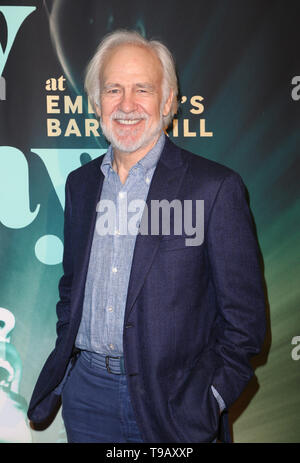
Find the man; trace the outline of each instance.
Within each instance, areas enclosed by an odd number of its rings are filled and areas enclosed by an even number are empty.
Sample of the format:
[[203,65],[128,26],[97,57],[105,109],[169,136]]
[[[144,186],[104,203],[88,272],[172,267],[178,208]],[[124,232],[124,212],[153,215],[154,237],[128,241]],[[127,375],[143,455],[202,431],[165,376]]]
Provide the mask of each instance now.
[[[172,56],[163,44],[155,41],[148,41],[135,32],[117,31],[103,40],[89,66],[86,78],[86,89],[100,119],[103,132],[111,144],[106,154],[72,172],[66,182],[63,274],[59,285],[60,299],[57,305],[58,320],[56,345],[39,376],[27,414],[34,424],[48,419],[57,407],[62,394],[62,412],[69,442],[213,442],[218,438],[229,442],[227,410],[240,395],[253,373],[249,359],[259,352],[265,333],[264,295],[259,264],[259,254],[243,184],[238,174],[225,167],[176,147],[163,132],[177,110],[177,82]],[[176,200],[180,205],[189,206],[178,219],[178,209],[169,214],[168,224],[153,214],[153,206],[162,201],[170,206]],[[138,202],[144,205],[134,227],[127,227]],[[114,214],[106,214],[110,204],[115,205]],[[196,239],[201,227],[203,239]],[[124,208],[124,199],[130,207]]]

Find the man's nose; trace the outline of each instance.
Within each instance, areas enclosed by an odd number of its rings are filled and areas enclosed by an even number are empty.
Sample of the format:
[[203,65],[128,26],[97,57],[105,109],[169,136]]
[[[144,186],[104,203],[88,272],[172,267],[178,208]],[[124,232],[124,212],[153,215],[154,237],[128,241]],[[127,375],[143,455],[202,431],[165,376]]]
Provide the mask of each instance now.
[[129,113],[137,109],[137,105],[135,100],[135,96],[133,92],[129,91],[124,91],[119,105],[119,109],[126,113]]

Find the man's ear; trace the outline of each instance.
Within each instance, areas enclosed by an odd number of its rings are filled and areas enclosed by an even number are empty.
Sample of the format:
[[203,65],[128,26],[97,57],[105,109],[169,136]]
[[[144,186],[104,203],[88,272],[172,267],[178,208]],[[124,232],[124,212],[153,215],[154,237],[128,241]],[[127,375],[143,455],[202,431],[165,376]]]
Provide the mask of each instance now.
[[172,104],[174,94],[172,90],[170,90],[169,96],[164,106],[163,111],[163,116],[167,116],[170,112]]

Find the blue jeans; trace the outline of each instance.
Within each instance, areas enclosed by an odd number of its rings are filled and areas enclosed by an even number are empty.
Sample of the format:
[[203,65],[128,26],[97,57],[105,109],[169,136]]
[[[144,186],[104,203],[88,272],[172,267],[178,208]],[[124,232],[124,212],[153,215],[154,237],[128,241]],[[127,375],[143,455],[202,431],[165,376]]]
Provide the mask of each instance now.
[[62,395],[62,414],[69,443],[132,443],[143,442],[141,435],[136,422],[127,386],[126,375],[109,373],[102,362],[98,361],[97,354],[81,351],[63,386]]

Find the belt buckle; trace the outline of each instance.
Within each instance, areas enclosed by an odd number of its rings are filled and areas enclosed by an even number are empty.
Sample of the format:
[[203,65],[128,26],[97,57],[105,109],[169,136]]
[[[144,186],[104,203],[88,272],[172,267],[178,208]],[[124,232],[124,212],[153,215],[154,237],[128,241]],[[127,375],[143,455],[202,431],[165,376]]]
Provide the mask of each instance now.
[[115,373],[111,371],[109,364],[109,358],[119,359],[122,357],[118,356],[115,357],[107,355],[105,358],[106,370],[107,368],[108,373],[120,375],[122,373]]

